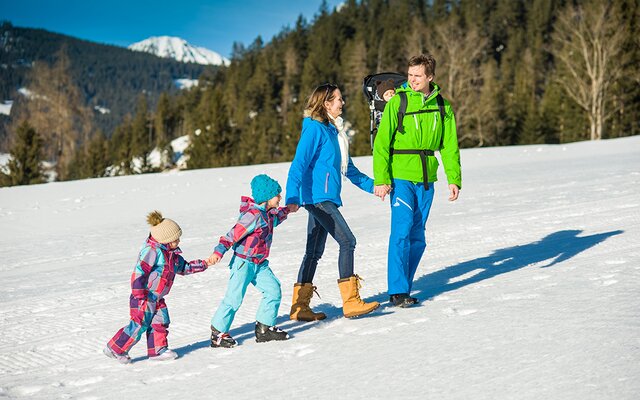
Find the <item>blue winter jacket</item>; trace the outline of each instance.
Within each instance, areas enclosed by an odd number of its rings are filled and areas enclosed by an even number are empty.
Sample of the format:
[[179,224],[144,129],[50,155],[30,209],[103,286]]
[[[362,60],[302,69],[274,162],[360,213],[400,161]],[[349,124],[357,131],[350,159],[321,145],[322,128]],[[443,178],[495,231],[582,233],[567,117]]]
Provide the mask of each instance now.
[[[303,120],[301,136],[297,146],[295,155],[289,170],[286,188],[286,204],[295,204],[300,205],[313,204],[330,201],[341,207],[342,203],[340,195],[342,186],[340,168],[341,160],[337,129],[333,124],[320,122],[308,117]],[[348,166],[346,176],[351,182],[366,192],[373,193],[373,180],[357,169],[349,156]]]

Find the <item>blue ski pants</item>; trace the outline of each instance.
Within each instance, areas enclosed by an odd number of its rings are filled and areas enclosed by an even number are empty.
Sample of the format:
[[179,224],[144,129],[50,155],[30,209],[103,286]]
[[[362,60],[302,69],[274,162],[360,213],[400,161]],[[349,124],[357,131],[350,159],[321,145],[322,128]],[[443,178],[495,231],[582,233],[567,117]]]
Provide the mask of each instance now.
[[429,190],[425,190],[423,183],[416,183],[399,179],[394,179],[390,195],[391,213],[391,227],[388,254],[388,294],[410,293],[417,268],[426,247],[425,234],[426,223],[428,218],[434,195],[434,184],[429,182]]
[[270,268],[268,259],[258,264],[234,255],[230,263],[230,275],[226,293],[211,321],[212,326],[221,332],[228,332],[235,316],[243,301],[248,285],[252,284],[261,292],[263,296],[256,315],[256,321],[269,326],[274,326],[281,301],[281,284]]

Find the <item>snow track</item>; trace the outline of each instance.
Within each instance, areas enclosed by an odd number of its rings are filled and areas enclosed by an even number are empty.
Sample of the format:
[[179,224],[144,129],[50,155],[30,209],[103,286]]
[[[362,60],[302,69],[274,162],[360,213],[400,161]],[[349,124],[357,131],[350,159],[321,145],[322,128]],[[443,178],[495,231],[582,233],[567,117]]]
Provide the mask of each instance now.
[[[313,297],[314,308],[329,315],[325,321],[303,323],[287,320],[292,288],[304,250],[307,214],[302,210],[276,229],[270,263],[284,290],[278,324],[292,335],[288,342],[256,344],[252,329],[261,294],[251,287],[230,331],[240,344],[234,349],[209,348],[209,322],[226,289],[229,255],[207,272],[178,278],[167,300],[171,321],[169,343],[181,358],[164,363],[147,362],[144,342],[133,347],[131,365],[121,365],[101,354],[106,341],[128,321],[129,278],[138,251],[148,231],[144,215],[155,208],[179,222],[184,231],[181,246],[187,259],[204,258],[236,219],[240,195],[247,194],[252,176],[266,172],[285,185],[288,163],[100,179],[0,189],[0,212],[2,253],[0,297],[0,398],[54,399],[171,398],[287,398],[332,399],[336,398],[525,399],[636,399],[640,389],[640,191],[640,136],[599,142],[462,150],[464,186],[459,202],[449,203],[444,182],[436,183],[435,201],[427,228],[428,249],[417,273],[413,293],[422,303],[406,310],[388,307],[386,289],[386,259],[389,206],[345,182],[343,212],[356,237],[356,272],[363,277],[362,298],[383,302],[373,314],[353,319],[342,318],[337,282],[337,245],[329,240],[314,281],[322,298]],[[371,172],[371,157],[355,159],[360,170]]]

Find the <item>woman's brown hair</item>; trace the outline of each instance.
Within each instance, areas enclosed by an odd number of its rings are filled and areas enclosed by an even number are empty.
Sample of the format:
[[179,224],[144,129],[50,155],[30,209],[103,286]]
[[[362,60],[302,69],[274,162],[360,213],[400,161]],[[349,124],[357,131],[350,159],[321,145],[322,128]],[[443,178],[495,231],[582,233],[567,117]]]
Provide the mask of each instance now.
[[338,86],[330,83],[325,83],[315,88],[315,89],[310,96],[307,101],[304,112],[304,117],[309,117],[320,122],[325,123],[329,122],[329,116],[324,104],[325,100],[331,102],[335,97],[335,92]]

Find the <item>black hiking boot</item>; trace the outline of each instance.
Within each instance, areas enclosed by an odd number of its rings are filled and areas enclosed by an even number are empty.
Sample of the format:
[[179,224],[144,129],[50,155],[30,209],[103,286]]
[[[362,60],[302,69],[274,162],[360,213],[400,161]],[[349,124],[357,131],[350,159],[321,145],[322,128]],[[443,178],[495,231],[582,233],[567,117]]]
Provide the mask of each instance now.
[[269,326],[256,321],[255,330],[256,342],[263,342],[274,341],[287,340],[289,337],[288,333],[280,329],[275,326]]
[[214,348],[222,347],[223,348],[230,348],[234,347],[238,343],[227,333],[222,333],[212,326],[211,327],[212,332],[211,337],[211,342],[210,346]]
[[404,308],[410,307],[418,303],[418,299],[410,296],[404,293],[394,294],[390,296],[389,301],[392,306]]

